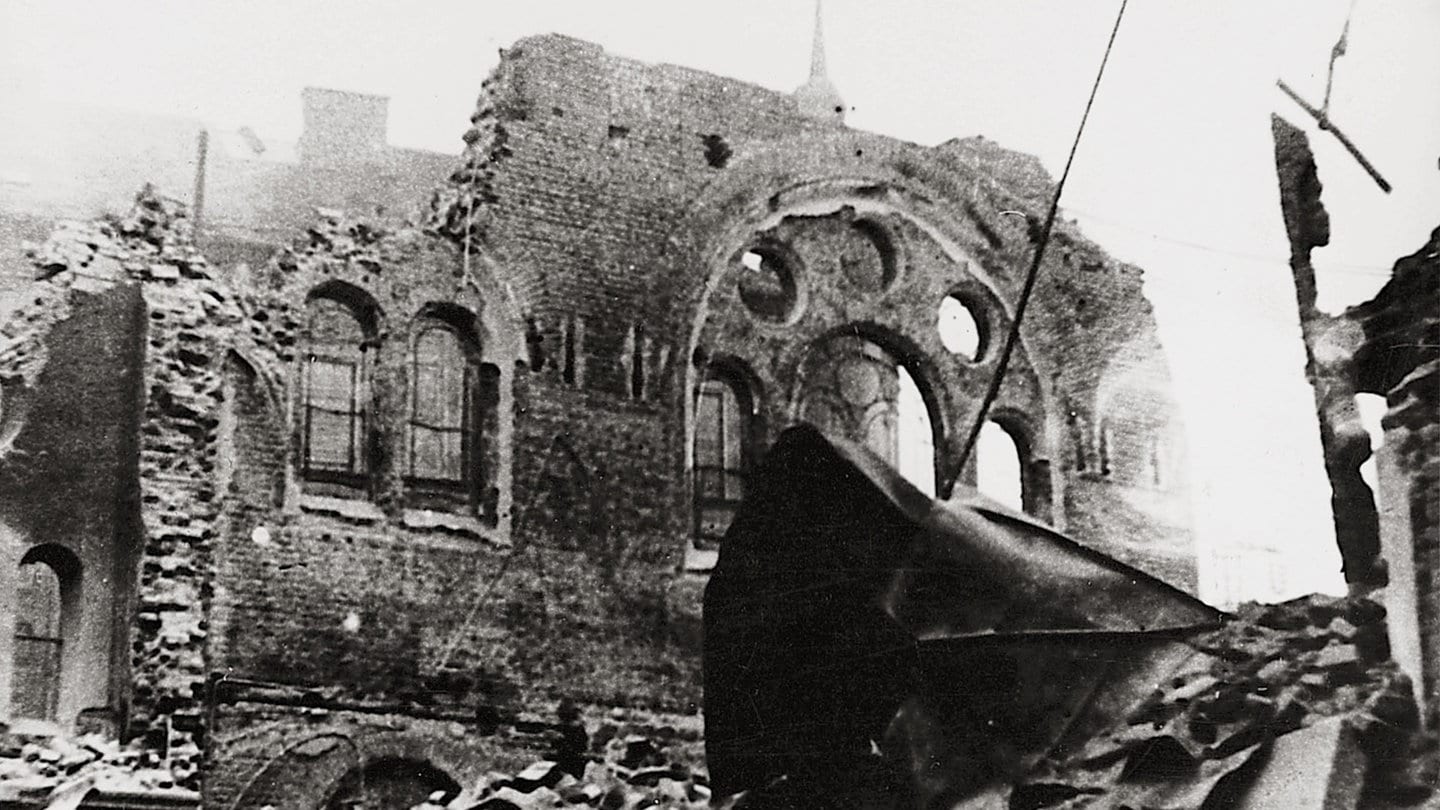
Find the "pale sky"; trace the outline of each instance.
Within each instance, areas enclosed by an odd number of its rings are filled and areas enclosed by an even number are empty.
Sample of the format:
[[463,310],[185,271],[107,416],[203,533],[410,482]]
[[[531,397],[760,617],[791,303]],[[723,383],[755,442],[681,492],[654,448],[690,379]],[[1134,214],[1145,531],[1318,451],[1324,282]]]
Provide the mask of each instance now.
[[[1338,566],[1286,255],[1268,116],[1275,111],[1310,131],[1332,221],[1333,245],[1316,253],[1322,306],[1334,311],[1372,296],[1395,259],[1419,248],[1440,221],[1440,29],[1437,0],[1354,0],[1347,52],[1337,64],[1330,115],[1396,188],[1385,196],[1343,150],[1274,86],[1279,77],[1319,106],[1328,59],[1353,0],[1131,0],[1062,204],[1088,235],[1113,254],[1143,267],[1189,430],[1197,528],[1206,551],[1248,542],[1276,546],[1291,583],[1287,595],[1335,585]],[[0,0],[0,120],[39,98],[201,118],[218,125],[248,125],[268,140],[298,137],[301,87],[322,86],[389,95],[392,144],[456,153],[479,87],[503,47],[522,36],[555,31],[598,42],[615,54],[693,67],[788,92],[807,76],[813,7],[809,0],[569,2],[395,2],[344,0],[273,2]],[[825,25],[831,77],[850,106],[849,125],[925,144],[976,134],[1037,156],[1059,176],[1119,0],[1008,2],[826,0]]]

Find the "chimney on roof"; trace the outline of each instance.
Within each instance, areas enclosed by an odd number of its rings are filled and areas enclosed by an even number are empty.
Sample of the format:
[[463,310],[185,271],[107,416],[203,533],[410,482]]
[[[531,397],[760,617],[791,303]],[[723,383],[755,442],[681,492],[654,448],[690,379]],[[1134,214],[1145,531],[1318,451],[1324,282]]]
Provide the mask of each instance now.
[[302,90],[303,128],[299,146],[300,159],[304,162],[318,162],[329,163],[373,159],[387,146],[388,97],[313,87]]
[[840,123],[844,121],[845,105],[836,88],[830,81],[827,74],[823,34],[822,5],[821,0],[815,0],[815,20],[812,47],[810,75],[806,83],[797,89],[794,94],[799,111],[806,116]]

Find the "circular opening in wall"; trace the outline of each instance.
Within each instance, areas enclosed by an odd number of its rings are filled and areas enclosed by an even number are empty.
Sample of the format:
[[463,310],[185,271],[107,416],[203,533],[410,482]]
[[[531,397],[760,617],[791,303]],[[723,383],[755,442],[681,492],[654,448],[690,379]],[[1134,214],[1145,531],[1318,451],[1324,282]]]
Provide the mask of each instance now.
[[946,297],[939,306],[937,325],[937,330],[943,346],[950,352],[964,357],[969,360],[978,360],[983,351],[987,337],[980,318],[973,307],[958,297],[952,295]]
[[739,295],[744,306],[755,316],[767,321],[780,322],[788,320],[795,312],[798,300],[798,291],[796,275],[789,262],[776,252],[761,248],[749,248],[740,255]]
[[841,264],[847,277],[852,284],[867,292],[889,290],[894,284],[897,274],[896,250],[888,232],[877,223],[867,220],[859,220],[852,225],[856,250],[847,252],[842,256]]

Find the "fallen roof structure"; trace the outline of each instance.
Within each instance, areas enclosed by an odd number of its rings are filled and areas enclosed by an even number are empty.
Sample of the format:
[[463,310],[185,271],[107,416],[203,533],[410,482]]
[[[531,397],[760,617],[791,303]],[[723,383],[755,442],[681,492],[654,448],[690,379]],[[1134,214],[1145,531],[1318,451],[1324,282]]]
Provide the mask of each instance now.
[[[970,491],[942,503],[922,494],[866,449],[800,425],[784,433],[755,473],[755,484],[727,536],[705,599],[706,758],[717,797],[750,790],[754,806],[853,807],[1356,807],[1362,799],[1417,802],[1430,794],[1418,764],[1425,745],[1408,681],[1388,659],[1382,608],[1371,601],[1317,598],[1229,615]],[[1269,793],[1285,797],[1284,804],[1264,803]],[[1303,785],[1311,799],[1284,786]]]

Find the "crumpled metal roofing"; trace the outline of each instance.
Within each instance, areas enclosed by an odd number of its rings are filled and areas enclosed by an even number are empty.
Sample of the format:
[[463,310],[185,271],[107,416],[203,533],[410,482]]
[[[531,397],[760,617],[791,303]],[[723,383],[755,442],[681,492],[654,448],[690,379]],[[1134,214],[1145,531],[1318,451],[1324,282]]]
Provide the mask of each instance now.
[[[1254,785],[1272,740],[1335,714],[1386,714],[1385,727],[1414,727],[1408,682],[1385,660],[1383,610],[1369,601],[1317,601],[1240,620],[970,491],[940,503],[916,490],[865,448],[802,426],[786,431],[752,476],[752,487],[723,544],[705,601],[705,706],[707,761],[715,794],[799,792],[810,807],[1200,807],[1213,796]],[[1385,744],[1405,748],[1411,738],[1402,733]]]

